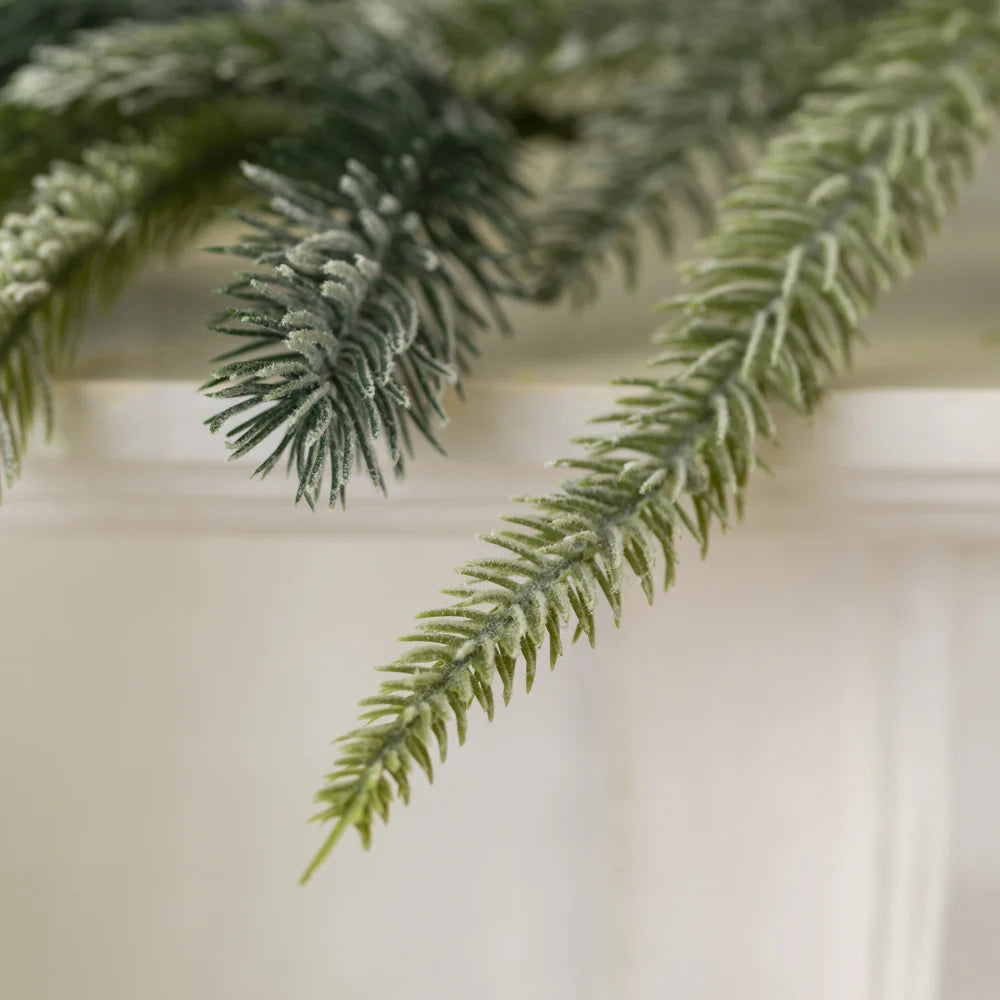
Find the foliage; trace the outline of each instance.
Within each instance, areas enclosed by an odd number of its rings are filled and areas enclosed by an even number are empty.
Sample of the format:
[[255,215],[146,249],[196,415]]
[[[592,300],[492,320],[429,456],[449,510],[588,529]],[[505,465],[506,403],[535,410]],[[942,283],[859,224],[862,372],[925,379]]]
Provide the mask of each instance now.
[[705,230],[712,222],[715,204],[713,188],[745,165],[749,149],[787,116],[814,79],[850,46],[858,30],[851,3],[843,0],[816,0],[791,4],[736,5],[730,17],[718,19],[712,4],[696,6],[714,16],[688,41],[675,49],[671,72],[665,80],[635,84],[613,108],[593,115],[588,121],[581,150],[557,173],[539,213],[533,255],[528,264],[543,302],[568,293],[578,305],[594,297],[598,286],[597,268],[611,254],[621,263],[628,285],[634,285],[640,230],[652,230],[665,253],[673,250],[680,219],[687,213]]
[[244,174],[270,202],[267,216],[244,216],[256,233],[229,251],[252,260],[258,269],[228,288],[240,302],[216,328],[249,340],[233,354],[257,353],[256,358],[231,360],[214,373],[213,396],[240,399],[210,422],[213,430],[251,409],[254,414],[228,432],[235,459],[277,433],[277,444],[256,471],[266,475],[286,452],[299,480],[297,495],[314,506],[329,462],[331,506],[344,501],[344,490],[358,454],[375,486],[386,488],[374,442],[384,437],[395,474],[402,475],[411,426],[434,445],[434,421],[445,417],[440,398],[444,383],[456,385],[477,349],[476,336],[493,315],[503,325],[494,300],[511,282],[500,259],[485,246],[482,225],[491,226],[500,239],[518,239],[513,199],[520,190],[512,174],[510,135],[497,119],[424,81],[418,87],[401,78],[363,94],[346,91],[321,123],[301,138],[283,143],[275,155],[282,172],[248,165]]
[[[36,47],[67,42],[75,33],[96,29],[129,18],[140,21],[167,21],[194,12],[222,11],[239,7],[239,0],[210,0],[204,3],[193,0],[0,0],[0,84],[22,65]],[[94,100],[86,116],[77,109],[65,115],[66,108],[56,107],[53,114],[43,104],[49,95],[43,94],[41,108],[26,93],[16,98],[14,93],[21,93],[22,83],[8,86],[0,103],[0,123],[6,142],[0,161],[0,203],[9,207],[26,194],[32,177],[44,171],[55,156],[65,157],[70,149],[79,152],[91,138],[110,138],[121,130],[118,109]],[[39,58],[46,59],[43,48]],[[85,38],[105,36],[99,33]]]
[[425,613],[379,693],[363,702],[362,726],[346,736],[340,759],[319,795],[321,819],[334,825],[306,878],[352,824],[367,845],[375,816],[387,819],[393,798],[409,799],[413,764],[433,778],[432,750],[444,760],[452,723],[462,743],[473,699],[492,717],[497,676],[505,703],[511,697],[517,665],[523,661],[529,689],[545,641],[553,666],[562,650],[561,632],[567,623],[594,642],[594,608],[602,594],[618,618],[626,566],[652,600],[657,549],[666,585],[673,581],[678,536],[687,531],[705,548],[713,524],[726,524],[740,511],[760,438],[774,436],[771,398],[808,413],[817,403],[830,375],[846,363],[863,312],[920,256],[927,232],[939,224],[989,130],[1000,93],[1000,3],[983,1],[957,5],[947,1],[921,4],[874,24],[854,53],[826,76],[784,133],[769,144],[759,166],[730,193],[703,256],[686,267],[687,289],[664,306],[672,318],[660,339],[666,351],[655,362],[666,371],[626,383],[640,390],[603,419],[612,429],[584,440],[586,454],[563,462],[579,476],[551,495],[527,499],[528,510],[507,519],[509,526],[487,537],[498,553],[462,567],[469,584],[451,591],[455,604]]
[[[0,159],[0,202],[13,209],[3,222],[17,236],[5,245],[9,293],[19,297],[0,334],[0,461],[8,485],[16,477],[38,400],[46,400],[49,373],[72,356],[66,334],[92,297],[108,300],[148,252],[182,243],[214,216],[215,207],[239,196],[230,181],[239,161],[261,141],[302,126],[309,116],[290,103],[300,87],[315,86],[332,54],[341,47],[337,26],[343,18],[335,8],[291,6],[273,11],[233,11],[205,16],[205,11],[242,6],[222,0],[196,6],[203,14],[157,24],[132,19],[78,34],[67,44],[40,48],[0,93],[0,124],[9,142]],[[154,19],[192,7],[188,0],[130,0],[131,13]],[[111,6],[79,3],[80,25],[111,18]],[[37,259],[36,246],[58,249],[51,265]],[[31,275],[32,298],[22,300],[21,275]],[[12,2],[11,9],[24,15],[31,4]]]
[[184,105],[225,96],[296,93],[296,84],[314,84],[333,55],[339,51],[338,31],[350,22],[346,4],[306,6],[291,4],[276,9],[191,17],[158,25],[127,20],[99,30],[80,33],[69,44],[43,47],[13,77],[2,97],[5,103],[74,116],[110,106],[129,117],[165,105]]
[[433,39],[442,61],[452,64],[452,76],[458,86],[478,96],[499,96],[506,101],[529,100],[552,106],[580,107],[595,103],[594,89],[621,86],[641,75],[662,70],[666,55],[685,48],[689,36],[678,16],[663,17],[663,5],[656,0],[626,0],[614,5],[598,0],[528,0],[522,4],[504,0],[471,0],[461,3],[428,0],[414,5],[413,21],[433,19]]
[[98,143],[85,151],[79,164],[56,162],[48,173],[37,178],[28,211],[7,213],[0,226],[0,467],[9,486],[15,479],[37,408],[42,407],[47,428],[52,424],[50,374],[64,365],[72,352],[72,332],[91,295],[109,298],[152,249],[166,249],[183,244],[212,214],[234,165],[234,155],[257,139],[278,134],[288,123],[285,109],[263,104],[209,106],[199,114],[164,124],[146,140],[121,144]]
[[[216,207],[239,205],[246,236],[222,250],[244,262],[227,290],[233,305],[213,326],[239,339],[206,386],[226,407],[209,423],[226,432],[233,459],[260,448],[262,476],[283,459],[296,474],[298,499],[343,504],[356,466],[384,490],[389,467],[400,476],[417,437],[434,443],[446,385],[461,386],[487,327],[504,328],[504,300],[588,300],[607,257],[633,271],[644,227],[669,251],[685,213],[707,228],[716,217],[715,189],[750,162],[750,150],[767,140],[760,159],[720,203],[714,232],[684,271],[685,291],[663,306],[669,317],[650,376],[626,381],[628,393],[564,465],[574,477],[550,495],[531,498],[489,538],[492,554],[466,564],[452,604],[425,614],[352,734],[318,798],[329,833],[307,876],[351,825],[368,844],[374,819],[409,797],[414,764],[433,777],[432,750],[444,759],[453,725],[461,743],[473,700],[492,717],[497,677],[506,703],[521,663],[529,689],[544,645],[554,665],[568,624],[594,642],[594,612],[602,595],[617,619],[629,570],[652,600],[656,560],[667,585],[673,580],[678,539],[686,533],[706,548],[711,531],[739,516],[761,441],[775,436],[775,403],[810,413],[848,359],[864,314],[920,257],[927,235],[944,217],[989,130],[1000,95],[1000,0],[523,0],[254,0],[0,0],[0,206],[0,472],[13,480],[38,411],[51,423],[50,377],[72,355],[72,330],[92,298],[112,295],[147,253],[185,241]],[[520,174],[541,147],[558,160],[554,183],[532,192]]]
[[0,80],[4,79],[24,62],[37,44],[63,41],[79,30],[99,28],[115,20],[127,18],[150,20],[166,19],[199,11],[224,10],[238,6],[238,0],[32,0],[0,0]]

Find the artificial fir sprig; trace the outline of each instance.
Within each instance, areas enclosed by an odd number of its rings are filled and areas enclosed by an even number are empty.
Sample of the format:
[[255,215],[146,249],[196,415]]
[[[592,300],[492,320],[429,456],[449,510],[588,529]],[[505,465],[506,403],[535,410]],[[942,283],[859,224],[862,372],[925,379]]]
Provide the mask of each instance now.
[[240,6],[239,0],[0,0],[0,81],[27,60],[32,49],[41,42],[54,43],[63,41],[76,31],[97,28],[119,19],[164,20],[191,13],[230,9]]
[[725,524],[739,511],[761,438],[774,436],[770,398],[807,412],[815,406],[831,374],[844,366],[861,317],[884,289],[904,274],[922,251],[926,234],[940,222],[990,128],[1000,93],[1000,0],[932,0],[874,22],[856,53],[831,72],[781,137],[771,141],[759,166],[729,195],[703,257],[686,268],[687,288],[665,306],[673,317],[663,337],[665,373],[627,382],[642,390],[605,419],[613,429],[586,441],[587,455],[563,463],[581,473],[560,490],[528,501],[530,510],[507,519],[510,526],[490,536],[498,555],[467,563],[455,605],[426,613],[379,694],[363,702],[362,726],[344,737],[342,755],[319,795],[319,818],[333,827],[305,876],[311,874],[350,825],[369,843],[374,817],[387,819],[393,798],[408,800],[413,763],[433,777],[432,746],[443,760],[452,723],[464,739],[467,711],[473,699],[492,717],[494,680],[499,676],[505,702],[511,695],[516,667],[523,660],[529,687],[545,640],[553,666],[562,650],[562,630],[570,620],[593,641],[596,603],[602,593],[618,618],[626,565],[652,599],[657,548],[667,585],[674,579],[677,538],[686,531],[705,546],[713,523]]
[[[205,103],[236,97],[248,100],[298,95],[294,81],[314,86],[341,45],[336,28],[342,20],[339,5],[307,7],[296,4],[270,11],[242,11],[240,0],[214,0],[206,5],[189,0],[117,0],[117,8],[131,17],[76,34],[62,44],[40,45],[0,91],[0,130],[5,140],[0,152],[0,210],[21,206],[30,189],[31,178],[46,171],[53,159],[74,159],[90,142],[126,140],[137,128],[148,132],[160,118],[202,108]],[[39,10],[28,12],[35,0],[10,0],[10,18],[20,13],[23,32],[38,31],[36,41],[51,32],[54,39],[77,18],[81,27],[112,18],[115,2],[73,0],[65,11],[55,0],[44,0]],[[48,7],[60,8],[45,24],[42,16]]]
[[72,343],[70,334],[92,296],[110,297],[151,250],[167,250],[183,245],[198,228],[213,217],[217,202],[224,201],[239,157],[249,152],[253,143],[279,135],[296,119],[285,105],[247,101],[237,105],[217,104],[162,125],[149,137],[118,144],[100,143],[86,150],[79,164],[57,162],[48,173],[36,178],[31,206],[24,212],[9,212],[0,223],[0,468],[8,485],[17,477],[22,452],[40,403],[51,427],[50,375],[67,361]]
[[[611,256],[621,264],[629,287],[635,283],[640,232],[653,232],[665,254],[673,250],[680,220],[687,215],[706,231],[714,218],[716,187],[746,165],[747,153],[785,118],[822,72],[847,51],[866,21],[892,0],[871,0],[862,7],[857,0],[806,0],[798,3],[738,4],[723,18],[714,4],[697,5],[707,23],[689,34],[673,54],[671,73],[661,82],[636,84],[618,105],[589,117],[581,146],[567,153],[540,211],[528,269],[535,275],[538,297],[545,302],[566,294],[579,305],[596,296],[600,266]],[[698,24],[693,11],[687,18]]]
[[[88,107],[42,107],[17,84],[0,91],[0,130],[4,139],[0,154],[0,212],[18,206],[30,193],[30,178],[45,171],[54,158],[66,159],[95,139],[112,139],[121,132],[123,122],[119,108],[95,101]],[[27,62],[36,46],[57,44],[78,45],[67,41],[76,32],[102,28],[116,35],[123,29],[105,27],[114,22],[134,21],[165,22],[194,13],[239,9],[241,0],[127,0],[0,0],[0,84]],[[42,94],[41,105],[49,98]]]
[[384,438],[395,474],[402,474],[412,426],[434,444],[434,423],[445,418],[440,399],[444,383],[456,384],[477,349],[476,336],[492,317],[504,326],[494,300],[513,282],[491,244],[519,239],[515,202],[522,190],[514,178],[511,135],[499,120],[425,79],[419,88],[402,78],[377,88],[342,92],[319,126],[279,147],[274,158],[282,171],[246,166],[247,179],[270,201],[267,215],[243,217],[256,233],[229,251],[251,259],[257,268],[228,289],[240,302],[216,328],[247,340],[208,383],[214,396],[237,401],[209,422],[215,431],[237,416],[246,417],[229,431],[233,459],[271,439],[271,451],[255,472],[265,476],[284,455],[298,473],[298,496],[314,506],[329,467],[331,506],[341,501],[358,455],[376,486],[386,489],[375,441]]
[[298,94],[302,86],[316,87],[332,59],[342,51],[341,39],[357,16],[357,7],[345,0],[332,3],[287,3],[273,10],[245,11],[184,18],[173,23],[153,24],[130,20],[98,30],[82,32],[67,44],[41,47],[0,93],[0,103],[30,107],[75,118],[110,108],[128,117],[167,105],[171,110],[236,95],[252,97]]
[[579,109],[607,103],[609,92],[633,85],[637,77],[663,71],[675,54],[688,49],[695,34],[690,18],[676,8],[694,6],[686,1],[666,14],[661,0],[622,0],[614,5],[600,0],[529,0],[515,4],[505,0],[425,0],[414,4],[408,16],[414,25],[423,23],[428,44],[438,50],[441,60],[451,66],[454,85],[468,94],[494,99],[507,106],[524,100],[549,110]]

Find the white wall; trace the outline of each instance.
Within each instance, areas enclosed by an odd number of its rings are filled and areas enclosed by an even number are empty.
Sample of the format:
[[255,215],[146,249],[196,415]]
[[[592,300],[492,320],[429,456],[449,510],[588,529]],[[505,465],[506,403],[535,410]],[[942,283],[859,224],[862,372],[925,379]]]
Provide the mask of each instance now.
[[[328,740],[348,728],[402,631],[473,550],[467,536],[506,493],[539,486],[534,452],[555,446],[522,428],[543,426],[532,394],[481,395],[457,435],[451,464],[426,464],[389,505],[357,504],[347,519],[286,518],[284,483],[265,489],[217,462],[201,470],[201,436],[175,431],[157,481],[129,443],[155,389],[63,399],[71,429],[4,507],[0,546],[3,655],[0,659],[0,997],[16,1000],[274,1000],[322,996],[580,1000],[738,997],[742,1000],[964,1000],[986,996],[998,972],[992,944],[1000,927],[999,679],[995,667],[1000,628],[1000,493],[996,471],[969,431],[994,420],[997,397],[867,395],[838,402],[808,439],[812,464],[799,462],[795,440],[774,488],[762,482],[746,525],[718,540],[708,563],[688,553],[676,591],[649,610],[632,590],[621,632],[602,622],[597,652],[580,647],[488,725],[475,718],[468,741],[377,837],[370,855],[349,840],[306,889],[295,883],[321,832],[304,824],[311,796],[335,752]],[[883,406],[877,427],[914,426],[918,412],[954,433],[951,468],[936,467],[948,442],[901,441],[893,466],[887,440],[856,434],[865,407]],[[446,509],[440,499],[469,474],[469,441],[493,441],[493,464],[475,466],[477,493]],[[592,394],[569,391],[554,410],[570,421]],[[274,499],[273,513],[248,502],[261,494]]]

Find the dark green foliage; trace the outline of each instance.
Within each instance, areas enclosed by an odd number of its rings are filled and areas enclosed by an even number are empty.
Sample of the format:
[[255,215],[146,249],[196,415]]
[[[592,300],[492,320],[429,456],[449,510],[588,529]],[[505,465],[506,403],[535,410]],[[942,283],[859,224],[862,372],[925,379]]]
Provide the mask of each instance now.
[[40,43],[62,42],[77,31],[98,28],[118,19],[133,18],[145,20],[161,20],[192,13],[232,9],[239,6],[239,0],[0,0],[0,80],[4,80],[27,59],[33,48]]
[[70,44],[42,48],[12,79],[1,97],[7,103],[75,116],[111,108],[121,115],[133,116],[166,106],[173,110],[206,100],[236,95],[275,96],[298,94],[303,86],[317,87],[330,62],[341,49],[340,35],[352,19],[347,3],[308,5],[292,4],[265,11],[250,11],[185,18],[174,23],[156,24],[125,21],[100,30],[78,34]]
[[626,569],[635,574],[652,600],[656,562],[667,585],[673,580],[678,536],[689,534],[706,547],[713,524],[727,525],[740,511],[761,438],[774,436],[770,398],[807,412],[816,405],[832,373],[845,365],[861,318],[882,291],[903,276],[922,252],[926,235],[939,224],[989,131],[1000,96],[1000,4],[995,0],[923,3],[874,24],[854,55],[831,71],[782,135],[770,143],[759,166],[724,201],[717,228],[699,259],[688,265],[686,290],[665,305],[671,321],[660,339],[665,351],[650,377],[626,382],[637,391],[603,420],[609,430],[583,441],[587,454],[564,462],[580,476],[552,494],[527,500],[528,508],[490,538],[498,552],[462,568],[468,585],[446,592],[458,599],[452,606],[426,613],[378,695],[364,701],[363,726],[344,738],[342,756],[317,799],[332,830],[306,875],[310,874],[351,824],[368,844],[374,817],[387,818],[393,798],[408,800],[414,763],[432,777],[432,748],[444,758],[451,724],[464,739],[466,713],[474,699],[492,717],[498,676],[505,702],[511,695],[516,668],[523,660],[529,688],[544,643],[553,666],[562,649],[562,631],[568,622],[594,642],[594,609],[602,594],[618,618]]
[[345,92],[322,123],[300,139],[284,142],[271,158],[276,169],[246,166],[246,177],[270,201],[268,214],[244,218],[256,231],[231,251],[252,260],[257,269],[227,289],[240,303],[217,328],[248,340],[215,375],[213,396],[239,400],[212,421],[213,430],[238,416],[245,418],[228,432],[235,459],[274,437],[272,450],[256,470],[263,476],[285,455],[299,477],[297,496],[315,504],[329,466],[331,506],[340,501],[357,457],[375,484],[386,489],[375,441],[384,440],[392,469],[401,476],[413,429],[434,444],[434,423],[444,418],[440,397],[445,383],[458,384],[491,317],[502,326],[495,299],[512,285],[501,258],[489,245],[521,239],[515,202],[521,190],[513,178],[510,135],[498,120],[425,81],[420,88],[396,81],[365,92]]
[[0,466],[8,486],[19,472],[20,460],[38,407],[51,425],[50,375],[63,367],[72,350],[72,331],[93,295],[109,298],[151,250],[167,250],[182,244],[211,217],[232,176],[235,161],[254,141],[280,134],[288,122],[284,108],[248,102],[239,106],[212,105],[198,114],[163,124],[149,139],[116,144],[100,143],[85,151],[80,164],[58,163],[35,180],[33,197],[25,213],[7,213],[0,227]]
[[715,4],[697,4],[684,18],[693,27],[674,45],[671,72],[662,80],[634,85],[615,108],[590,116],[582,148],[569,153],[539,214],[534,251],[527,268],[536,276],[538,298],[546,302],[567,293],[579,305],[596,295],[600,266],[611,255],[621,263],[628,285],[634,284],[640,232],[653,231],[663,251],[672,252],[680,223],[687,215],[705,231],[713,220],[717,187],[746,164],[749,150],[786,117],[817,76],[850,47],[860,28],[862,11],[870,17],[889,2],[874,0],[861,8],[855,0],[808,0],[796,3],[733,4],[728,16],[720,17]]
[[[188,14],[239,9],[241,0],[36,0],[0,0],[0,84],[20,68],[37,47],[63,42],[78,33],[133,18],[144,21],[166,21]],[[9,206],[25,195],[32,176],[45,170],[56,155],[64,158],[94,138],[113,138],[123,126],[118,108],[95,102],[85,114],[66,114],[33,104],[27,94],[11,103],[14,87],[3,92],[5,99],[0,101],[0,126],[5,140],[0,160],[0,206]]]
[[[340,43],[335,29],[341,17],[334,10],[293,7],[271,11],[242,11],[240,0],[212,0],[207,4],[188,0],[69,0],[14,0],[0,8],[0,28],[5,14],[11,23],[10,46],[21,38],[22,57],[33,42],[59,38],[73,29],[114,21],[100,30],[80,31],[64,44],[41,46],[0,92],[0,126],[5,142],[0,157],[0,206],[13,206],[26,195],[31,177],[45,171],[53,158],[71,158],[96,139],[119,140],[155,129],[157,116],[170,116],[227,97],[290,96],[295,89],[292,78],[314,85]],[[194,11],[201,16],[171,20]],[[296,60],[287,55],[293,48],[299,49]]]
[[509,0],[466,0],[460,3],[425,2],[413,4],[414,21],[433,21],[432,41],[440,51],[443,60],[452,64],[453,79],[471,93],[509,104],[519,101],[577,108],[606,101],[608,87],[620,87],[638,76],[663,69],[670,56],[690,45],[686,22],[675,9],[668,15],[661,0],[620,0],[614,4],[598,0],[526,0],[512,4]]

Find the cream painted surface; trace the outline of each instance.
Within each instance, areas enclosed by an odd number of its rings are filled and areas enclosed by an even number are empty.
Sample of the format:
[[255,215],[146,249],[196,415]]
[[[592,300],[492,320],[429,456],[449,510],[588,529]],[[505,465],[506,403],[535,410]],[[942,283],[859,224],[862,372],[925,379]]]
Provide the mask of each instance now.
[[651,610],[631,586],[622,631],[601,620],[598,650],[578,648],[488,725],[476,717],[468,741],[377,837],[370,855],[349,840],[307,889],[295,881],[321,833],[305,824],[311,795],[335,754],[328,739],[348,728],[413,613],[431,604],[509,493],[542,488],[554,473],[539,468],[584,415],[607,404],[606,389],[482,387],[449,433],[451,461],[418,463],[412,479],[386,502],[357,494],[346,517],[289,510],[286,483],[249,483],[245,469],[222,463],[198,425],[199,402],[189,384],[83,383],[60,393],[63,432],[5,504],[0,524],[3,655],[0,661],[0,996],[28,1000],[274,1000],[322,996],[570,1000],[729,1000],[973,1000],[990,994],[1000,922],[1000,739],[997,735],[1000,571],[1000,393],[872,391],[837,395],[813,428],[789,428],[776,479],[755,485],[747,523],[717,541],[707,563],[686,551],[677,589]]
[[[0,585],[5,621],[0,780],[5,802],[0,887],[4,950],[0,994],[25,1000],[355,996],[595,998],[738,997],[744,1000],[981,997],[996,973],[998,829],[996,719],[982,704],[970,714],[982,748],[959,742],[954,847],[946,870],[935,846],[914,887],[881,888],[929,826],[918,819],[902,829],[882,825],[884,765],[884,653],[896,640],[887,610],[898,596],[898,551],[810,541],[734,540],[704,566],[693,560],[673,597],[653,612],[632,599],[625,632],[603,627],[598,652],[580,649],[487,727],[477,719],[468,742],[365,853],[350,841],[306,890],[294,882],[319,833],[303,826],[309,795],[330,761],[329,736],[346,728],[408,612],[433,602],[432,588],[464,554],[464,543],[406,541],[389,545],[298,538],[122,539],[98,538],[3,540],[3,562],[20,567]],[[978,599],[958,621],[970,659],[952,664],[960,691],[983,686],[996,698],[997,621],[983,617],[997,598],[1000,552],[956,554],[957,577],[966,587],[990,565]],[[924,916],[923,880],[949,871],[945,991],[899,986],[938,951],[940,937],[918,937],[922,948],[893,939]],[[932,796],[931,829],[939,827],[948,798],[934,775],[940,719],[931,711],[908,736],[921,768],[901,767],[917,798]],[[717,607],[726,608],[727,628],[715,626]]]
[[5,816],[0,854],[0,913],[4,958],[0,965],[0,996],[26,1000],[192,1000],[342,997],[506,997],[519,981],[526,997],[586,996],[599,938],[600,807],[585,777],[599,771],[601,714],[593,657],[541,682],[529,700],[521,696],[490,730],[476,719],[468,746],[387,830],[371,855],[350,840],[314,884],[303,890],[295,882],[320,833],[304,823],[317,782],[332,762],[331,737],[351,724],[357,700],[372,688],[371,666],[392,657],[392,631],[433,596],[433,586],[462,555],[462,543],[407,541],[394,545],[268,538],[121,540],[100,538],[4,540],[3,564],[22,567],[0,585],[5,621],[0,770]]

